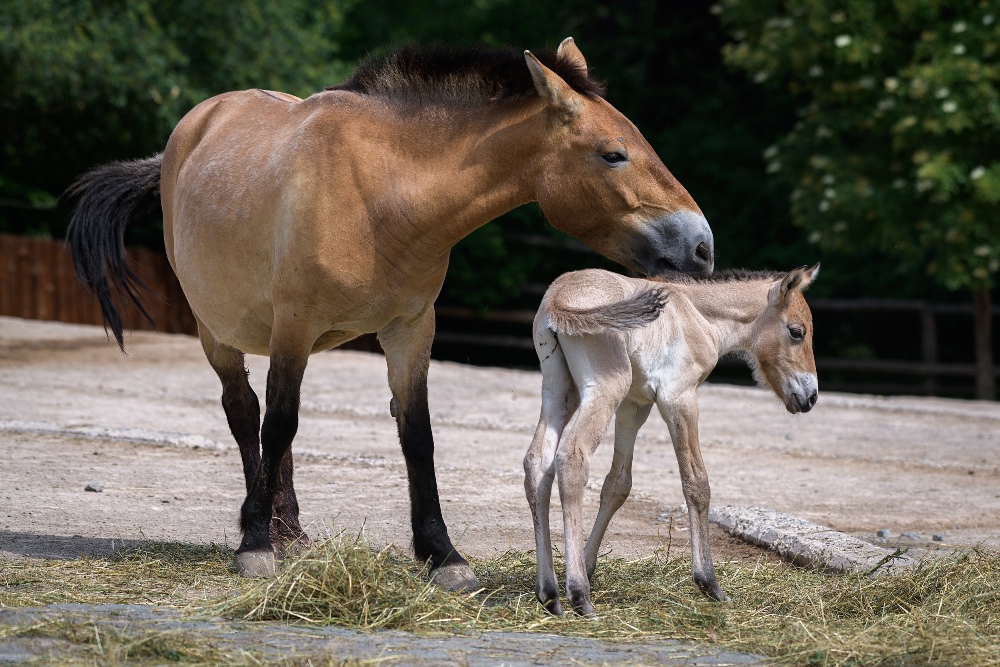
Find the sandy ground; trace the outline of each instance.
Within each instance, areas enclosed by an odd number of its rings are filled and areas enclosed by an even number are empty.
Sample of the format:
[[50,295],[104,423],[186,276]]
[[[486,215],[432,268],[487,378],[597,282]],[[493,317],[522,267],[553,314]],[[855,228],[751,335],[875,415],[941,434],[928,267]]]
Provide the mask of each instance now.
[[[219,400],[220,386],[194,337],[136,332],[128,342],[130,357],[122,357],[100,328],[0,318],[0,551],[4,556],[66,556],[104,552],[123,542],[145,539],[238,544],[236,517],[243,495],[242,472]],[[938,399],[894,398],[822,393],[817,408],[807,415],[790,416],[769,393],[756,389],[707,384],[701,391],[701,440],[713,490],[713,503],[769,507],[870,539],[879,528],[910,535],[899,542],[926,547],[937,532],[945,545],[1000,544],[1000,404]],[[410,543],[405,469],[392,420],[383,358],[373,354],[335,351],[314,356],[306,374],[296,451],[296,482],[304,523],[312,534],[364,530],[375,543],[392,542],[406,550]],[[430,403],[437,444],[436,459],[445,518],[460,549],[481,556],[534,546],[524,493],[521,463],[538,415],[540,374],[434,362],[430,376]],[[638,437],[632,496],[611,526],[605,549],[616,555],[641,556],[659,546],[687,549],[679,479],[665,424],[654,414]],[[610,464],[610,439],[595,454],[587,499],[590,515],[596,512],[601,481]],[[716,558],[749,558],[756,552],[713,530]],[[262,397],[266,358],[249,357],[250,381]],[[88,482],[100,482],[102,493],[85,492]],[[556,502],[552,522],[560,524]]]

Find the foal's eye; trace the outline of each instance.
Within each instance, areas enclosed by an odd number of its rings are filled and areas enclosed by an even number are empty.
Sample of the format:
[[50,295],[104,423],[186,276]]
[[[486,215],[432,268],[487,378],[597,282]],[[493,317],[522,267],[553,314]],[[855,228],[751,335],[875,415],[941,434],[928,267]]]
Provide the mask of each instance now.
[[603,154],[601,156],[604,161],[610,165],[616,165],[627,161],[626,157],[623,153],[615,151]]
[[789,326],[788,329],[789,334],[792,339],[798,341],[803,340],[804,336],[804,329],[800,327],[794,326]]

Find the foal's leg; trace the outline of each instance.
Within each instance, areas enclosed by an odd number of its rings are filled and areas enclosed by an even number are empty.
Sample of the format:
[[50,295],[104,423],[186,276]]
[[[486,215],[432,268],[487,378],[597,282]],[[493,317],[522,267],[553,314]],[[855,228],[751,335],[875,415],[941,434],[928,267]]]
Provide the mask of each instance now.
[[628,391],[631,380],[631,369],[623,343],[618,337],[609,336],[598,339],[589,336],[585,343],[576,337],[562,336],[560,340],[565,350],[573,378],[579,393],[579,406],[563,433],[556,454],[556,469],[564,521],[567,596],[574,610],[581,615],[595,614],[590,598],[590,585],[584,557],[583,496],[589,477],[589,463],[616,410]]
[[615,447],[611,469],[606,477],[602,488],[600,509],[585,550],[585,557],[588,579],[592,579],[595,570],[598,553],[606,531],[613,516],[624,503],[630,492],[632,484],[632,476],[631,472],[635,441],[638,431],[645,422],[652,408],[652,404],[641,405],[633,401],[626,399],[616,412],[615,429]]
[[532,514],[536,546],[536,597],[547,610],[556,615],[562,615],[563,611],[559,601],[559,588],[554,568],[549,520],[552,483],[555,476],[555,454],[560,438],[569,419],[576,407],[576,391],[556,338],[551,331],[544,329],[536,333],[536,347],[539,351],[543,376],[541,414],[532,442],[524,458],[525,492]]
[[658,407],[669,428],[678,463],[684,496],[689,509],[690,533],[692,552],[692,580],[702,592],[719,601],[729,601],[728,597],[717,582],[710,550],[708,517],[710,497],[710,487],[707,472],[701,455],[698,434],[698,407],[696,395],[692,392],[679,397],[675,400],[658,402]]
[[[291,443],[297,430],[300,392],[301,383],[314,339],[305,334],[302,326],[293,320],[287,322],[277,313],[271,341],[270,364],[267,382],[266,410],[261,430],[262,458],[241,511],[242,542],[237,552],[237,563],[241,573],[250,576],[269,576],[274,573],[275,565],[270,530],[279,481],[290,482],[290,477],[282,478],[282,464],[291,467]],[[286,499],[285,509],[289,510]]]
[[442,516],[433,459],[434,448],[429,413],[427,393],[427,376],[435,325],[434,311],[432,305],[415,319],[395,320],[379,332],[379,338],[386,355],[389,385],[393,395],[391,411],[396,420],[408,475],[414,548],[416,560],[430,563],[432,579],[444,588],[455,590],[479,588],[479,582],[467,562],[453,546]]

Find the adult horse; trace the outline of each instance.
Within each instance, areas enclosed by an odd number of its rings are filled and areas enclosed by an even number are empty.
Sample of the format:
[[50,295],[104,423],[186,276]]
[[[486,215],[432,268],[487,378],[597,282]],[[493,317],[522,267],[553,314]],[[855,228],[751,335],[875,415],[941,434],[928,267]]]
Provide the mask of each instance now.
[[[713,267],[713,235],[697,205],[632,124],[609,104],[570,37],[553,53],[486,49],[408,49],[364,62],[347,82],[304,99],[272,91],[254,90],[225,93],[198,104],[178,123],[163,153],[141,161],[112,163],[83,175],[69,191],[80,197],[69,234],[77,272],[100,298],[106,322],[122,347],[122,323],[112,299],[113,290],[141,308],[141,285],[125,263],[122,230],[131,219],[161,205],[167,255],[197,320],[205,355],[223,383],[222,404],[242,457],[247,493],[241,512],[242,541],[237,552],[238,567],[248,576],[274,573],[274,554],[290,542],[305,541],[293,487],[291,443],[297,429],[300,387],[309,354],[337,346],[365,332],[377,332],[386,356],[391,402],[407,467],[415,556],[430,563],[435,580],[450,588],[478,586],[474,573],[452,545],[440,510],[427,399],[427,374],[435,324],[433,304],[444,281],[451,246],[480,226],[522,203],[537,200],[550,223],[625,266],[651,276],[667,270],[710,273]],[[270,357],[263,425],[258,400],[247,381],[244,352]]]

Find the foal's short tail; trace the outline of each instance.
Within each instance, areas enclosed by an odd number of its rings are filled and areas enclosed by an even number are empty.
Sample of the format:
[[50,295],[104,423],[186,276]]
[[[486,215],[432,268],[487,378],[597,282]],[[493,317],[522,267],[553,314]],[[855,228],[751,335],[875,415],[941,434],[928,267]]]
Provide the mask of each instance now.
[[662,287],[643,291],[624,300],[601,306],[580,309],[558,305],[558,299],[553,299],[548,308],[549,328],[558,334],[576,335],[601,333],[610,329],[621,331],[637,328],[655,321],[666,303],[668,296]]
[[106,331],[110,328],[120,348],[124,353],[123,322],[113,300],[113,290],[123,304],[133,304],[148,321],[153,321],[142,300],[141,291],[152,292],[127,264],[124,243],[124,230],[130,222],[159,208],[161,153],[142,160],[115,162],[98,167],[83,175],[68,188],[66,195],[80,199],[69,226],[67,235],[77,276],[99,299]]

